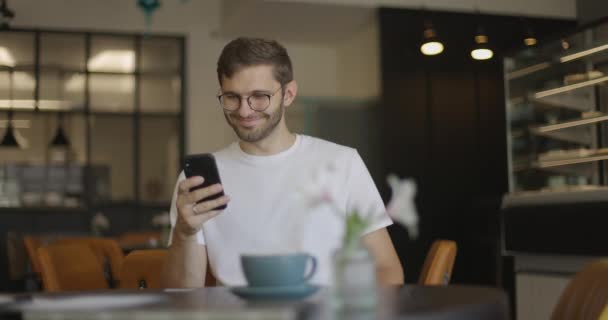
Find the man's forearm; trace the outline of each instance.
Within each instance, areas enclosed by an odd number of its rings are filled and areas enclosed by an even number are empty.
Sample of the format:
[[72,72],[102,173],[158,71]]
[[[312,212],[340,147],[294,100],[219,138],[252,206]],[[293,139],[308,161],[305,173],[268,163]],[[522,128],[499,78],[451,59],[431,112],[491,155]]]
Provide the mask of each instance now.
[[204,282],[206,270],[206,247],[199,244],[196,240],[196,236],[181,237],[174,233],[171,246],[169,247],[166,261],[163,270],[163,283],[164,287],[179,288],[198,288],[204,286]]
[[382,286],[395,285],[404,285],[404,278],[403,271],[401,267],[386,267],[378,266],[376,269],[376,277],[378,285]]

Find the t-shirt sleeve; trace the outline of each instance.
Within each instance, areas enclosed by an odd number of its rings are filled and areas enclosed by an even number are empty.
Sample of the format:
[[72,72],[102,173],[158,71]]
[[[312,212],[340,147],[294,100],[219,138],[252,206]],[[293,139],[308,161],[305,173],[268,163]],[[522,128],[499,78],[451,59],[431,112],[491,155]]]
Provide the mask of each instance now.
[[[177,200],[178,186],[180,182],[186,179],[185,175],[182,170],[179,176],[175,185],[171,203],[170,212],[170,217],[171,229],[168,241],[168,246],[170,246],[172,241],[173,234],[176,223],[178,211],[177,213]],[[205,242],[204,235],[202,229],[197,233],[197,240],[199,244],[203,245],[207,244]]]
[[353,149],[353,154],[351,164],[349,171],[349,175],[347,187],[349,191],[346,204],[347,212],[349,213],[356,209],[361,215],[366,216],[373,215],[372,222],[364,232],[364,235],[388,226],[393,223],[387,212],[381,197],[367,168],[357,151]]

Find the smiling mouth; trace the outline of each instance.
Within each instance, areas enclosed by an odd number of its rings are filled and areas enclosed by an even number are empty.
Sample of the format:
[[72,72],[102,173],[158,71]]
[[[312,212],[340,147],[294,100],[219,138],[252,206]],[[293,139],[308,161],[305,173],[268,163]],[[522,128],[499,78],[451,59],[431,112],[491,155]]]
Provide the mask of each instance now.
[[240,126],[247,127],[252,127],[262,118],[236,118],[237,121]]

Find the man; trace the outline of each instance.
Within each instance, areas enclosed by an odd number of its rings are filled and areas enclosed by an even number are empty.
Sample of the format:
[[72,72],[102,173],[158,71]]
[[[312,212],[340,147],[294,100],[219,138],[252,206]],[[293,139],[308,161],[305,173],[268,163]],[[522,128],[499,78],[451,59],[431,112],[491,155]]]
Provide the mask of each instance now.
[[[333,200],[339,212],[345,213],[355,209],[377,212],[375,221],[367,230],[361,241],[369,250],[376,263],[376,275],[379,284],[403,284],[403,271],[386,229],[392,222],[386,213],[381,199],[368,171],[356,150],[311,137],[290,133],[283,114],[296,98],[298,86],[293,77],[292,64],[285,48],[276,42],[261,39],[239,38],[226,45],[218,60],[217,71],[220,88],[219,102],[228,124],[233,128],[239,140],[226,148],[214,153],[223,185],[214,185],[191,192],[191,188],[201,184],[205,177],[194,177],[187,179],[181,173],[170,208],[173,229],[167,262],[163,276],[166,287],[203,287],[206,272],[212,271],[220,283],[231,286],[246,285],[239,261],[240,254],[280,253],[303,251],[315,255],[318,261],[318,270],[311,282],[319,284],[331,284],[331,254],[341,245],[344,229],[344,217],[327,206],[306,209],[298,199],[301,194],[301,183],[318,167],[333,160],[343,170],[329,181],[337,191]],[[220,192],[225,191],[226,196],[196,204],[200,200]],[[228,208],[220,212],[212,209],[225,204]],[[208,256],[211,270],[206,270]]]

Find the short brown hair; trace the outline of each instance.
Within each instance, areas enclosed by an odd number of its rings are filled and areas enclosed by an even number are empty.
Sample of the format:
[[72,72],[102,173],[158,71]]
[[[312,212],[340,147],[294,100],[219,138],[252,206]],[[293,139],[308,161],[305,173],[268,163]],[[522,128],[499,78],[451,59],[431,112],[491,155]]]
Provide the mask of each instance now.
[[240,37],[228,43],[223,49],[217,63],[217,77],[221,86],[223,76],[230,78],[236,72],[245,67],[260,65],[272,65],[274,78],[283,86],[293,80],[293,73],[291,60],[285,48],[276,41],[257,38],[250,38]]

